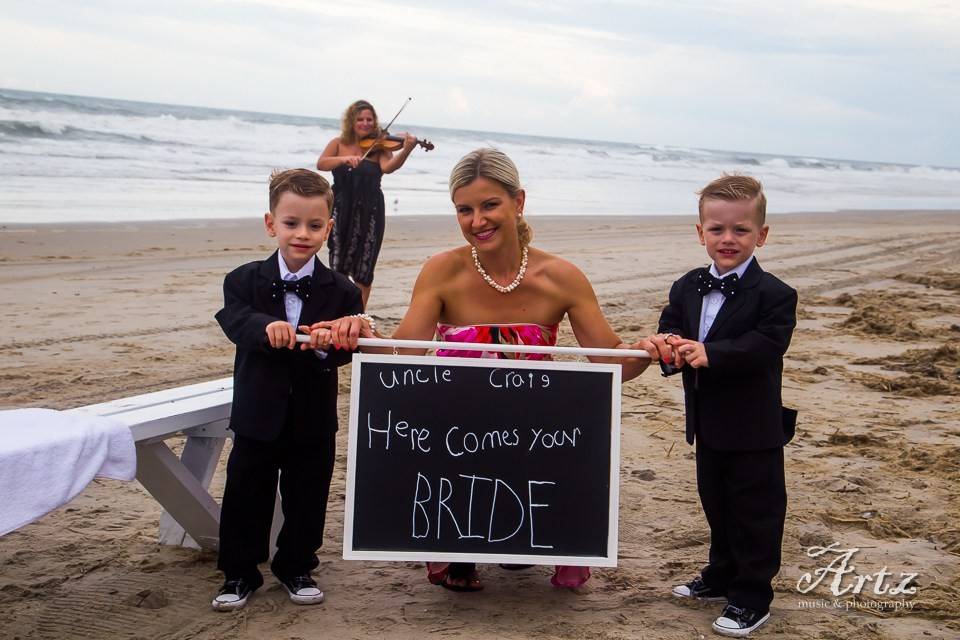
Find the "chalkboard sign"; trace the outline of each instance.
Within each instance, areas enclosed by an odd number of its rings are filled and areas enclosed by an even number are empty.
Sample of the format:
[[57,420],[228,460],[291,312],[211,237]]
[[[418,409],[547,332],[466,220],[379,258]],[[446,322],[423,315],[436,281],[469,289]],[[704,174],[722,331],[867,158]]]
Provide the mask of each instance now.
[[460,561],[616,566],[617,547],[620,402],[620,366],[589,363],[357,354],[353,359],[344,536],[345,559]]

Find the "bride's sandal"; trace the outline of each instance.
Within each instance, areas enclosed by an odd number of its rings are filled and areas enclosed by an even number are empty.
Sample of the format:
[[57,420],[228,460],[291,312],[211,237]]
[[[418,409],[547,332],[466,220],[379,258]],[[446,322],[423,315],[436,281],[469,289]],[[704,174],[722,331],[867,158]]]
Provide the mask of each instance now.
[[446,589],[457,592],[475,592],[483,589],[483,585],[479,578],[474,564],[470,563],[451,563],[448,568],[445,578],[439,584]]
[[427,576],[430,583],[434,585],[442,585],[446,579],[449,572],[450,564],[448,563],[435,563],[427,562]]
[[568,566],[557,566],[555,572],[551,578],[551,584],[556,587],[572,589],[581,587],[591,578],[590,567]]

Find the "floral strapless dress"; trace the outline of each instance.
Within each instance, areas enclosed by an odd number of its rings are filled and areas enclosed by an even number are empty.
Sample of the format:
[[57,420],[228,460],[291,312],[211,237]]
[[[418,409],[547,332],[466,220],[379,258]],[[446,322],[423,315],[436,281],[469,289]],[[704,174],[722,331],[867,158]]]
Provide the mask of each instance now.
[[[490,324],[461,326],[437,324],[437,334],[440,341],[451,342],[551,346],[556,345],[559,325],[519,324],[495,325]],[[541,354],[533,354],[447,349],[437,349],[436,356],[506,359],[545,360],[551,359],[549,355]]]
[[[501,324],[487,324],[460,326],[437,323],[437,336],[440,341],[453,342],[549,346],[556,346],[559,324],[545,325],[527,323]],[[532,360],[551,360],[550,355],[449,349],[437,349],[435,355],[445,357],[461,357]],[[574,588],[582,586],[590,577],[590,567],[564,566],[557,566],[550,582],[557,587]],[[453,576],[462,577],[473,572],[473,565],[461,563],[427,563],[429,581],[439,584],[445,578],[448,572]]]

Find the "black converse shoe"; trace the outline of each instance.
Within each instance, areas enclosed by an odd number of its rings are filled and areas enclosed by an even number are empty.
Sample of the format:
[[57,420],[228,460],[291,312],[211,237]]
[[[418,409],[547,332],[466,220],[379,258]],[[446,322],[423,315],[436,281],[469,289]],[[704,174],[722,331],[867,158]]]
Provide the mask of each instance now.
[[721,615],[712,623],[712,628],[717,634],[733,637],[746,637],[753,631],[768,621],[770,617],[769,611],[764,614],[750,609],[738,607],[729,603],[724,609]]
[[240,609],[244,607],[249,597],[255,590],[247,581],[241,578],[225,581],[218,594],[212,602],[212,609],[219,611],[228,611]]
[[309,605],[322,603],[324,599],[324,593],[318,588],[317,584],[309,574],[306,574],[289,579],[281,580],[281,583],[288,593],[291,601],[297,604],[304,605]]
[[705,584],[700,576],[698,576],[686,584],[673,587],[672,594],[677,597],[691,599],[695,599],[707,602],[718,602],[727,600],[726,594],[713,589]]

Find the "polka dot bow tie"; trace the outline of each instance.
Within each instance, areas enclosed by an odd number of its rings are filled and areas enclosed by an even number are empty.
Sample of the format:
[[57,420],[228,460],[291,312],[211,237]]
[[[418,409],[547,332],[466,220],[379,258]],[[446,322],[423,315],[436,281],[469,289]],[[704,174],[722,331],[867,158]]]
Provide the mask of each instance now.
[[697,278],[697,292],[703,296],[714,290],[723,294],[727,299],[735,296],[738,288],[739,279],[736,273],[734,273],[721,279],[714,276],[706,269],[699,271]]
[[280,278],[275,279],[271,284],[271,295],[273,299],[280,299],[284,293],[292,293],[298,296],[301,300],[305,301],[309,299],[312,286],[312,276],[306,276],[297,280],[284,280]]

